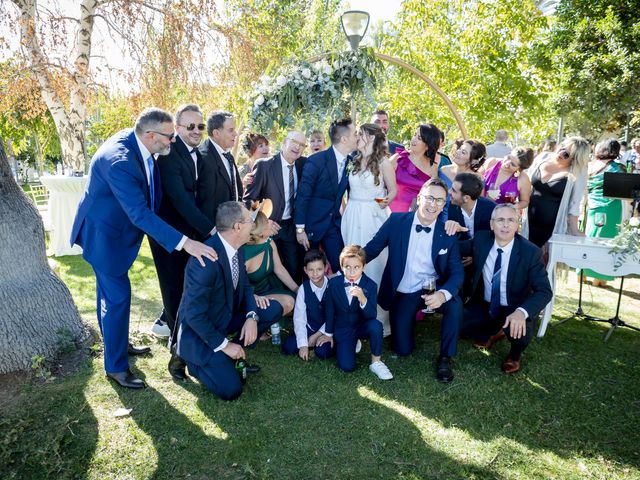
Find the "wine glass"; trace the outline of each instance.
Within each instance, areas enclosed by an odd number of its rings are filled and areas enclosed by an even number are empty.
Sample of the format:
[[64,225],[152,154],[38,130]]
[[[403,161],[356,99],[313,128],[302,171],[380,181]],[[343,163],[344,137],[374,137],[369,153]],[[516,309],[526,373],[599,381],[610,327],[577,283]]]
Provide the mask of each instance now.
[[596,227],[602,227],[606,225],[606,213],[604,212],[596,212],[594,218],[594,223]]
[[387,189],[385,188],[383,188],[381,194],[381,195],[374,197],[375,202],[379,204],[382,204],[387,196]]
[[[436,289],[436,277],[432,276],[427,276],[422,283],[422,295],[431,295],[435,293]],[[433,313],[434,311],[427,305],[425,309],[422,310],[423,313]]]
[[496,201],[499,199],[500,195],[500,190],[498,189],[489,189],[487,193],[489,198],[494,201]]
[[517,192],[511,191],[507,191],[509,192],[505,192],[504,198],[507,203],[516,204]]

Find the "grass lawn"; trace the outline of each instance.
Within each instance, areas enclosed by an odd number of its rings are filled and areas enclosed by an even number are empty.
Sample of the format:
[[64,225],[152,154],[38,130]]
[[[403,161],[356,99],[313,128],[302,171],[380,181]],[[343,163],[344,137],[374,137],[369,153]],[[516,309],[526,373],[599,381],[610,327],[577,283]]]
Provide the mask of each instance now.
[[[2,397],[0,421],[0,479],[78,478],[99,479],[352,478],[533,479],[625,479],[640,478],[640,333],[619,328],[607,344],[602,341],[607,326],[575,319],[549,329],[545,338],[535,340],[525,354],[522,373],[504,376],[499,367],[508,347],[503,341],[490,354],[474,350],[468,341],[461,341],[454,365],[456,378],[449,386],[435,381],[433,365],[438,345],[439,325],[433,318],[418,325],[418,349],[410,358],[398,359],[382,354],[396,378],[388,383],[377,380],[367,369],[367,344],[359,355],[357,372],[342,375],[330,361],[304,363],[294,357],[283,357],[271,343],[262,342],[249,358],[263,367],[259,374],[251,376],[241,399],[228,403],[214,398],[199,383],[175,384],[165,370],[169,356],[165,346],[147,333],[161,306],[153,263],[146,243],[129,276],[134,287],[131,320],[132,337],[152,346],[153,356],[133,359],[133,365],[149,385],[143,392],[118,389],[104,377],[101,354],[82,360],[77,371],[48,382],[27,381],[12,398]],[[96,325],[94,279],[91,269],[80,257],[56,258],[84,319]],[[585,291],[585,310],[607,318],[615,312],[615,289],[598,289],[588,286]],[[640,279],[627,280],[621,318],[640,327]],[[577,281],[572,274],[566,282],[558,282],[554,322],[575,308]],[[132,409],[129,416],[117,418],[113,415],[121,406]]]

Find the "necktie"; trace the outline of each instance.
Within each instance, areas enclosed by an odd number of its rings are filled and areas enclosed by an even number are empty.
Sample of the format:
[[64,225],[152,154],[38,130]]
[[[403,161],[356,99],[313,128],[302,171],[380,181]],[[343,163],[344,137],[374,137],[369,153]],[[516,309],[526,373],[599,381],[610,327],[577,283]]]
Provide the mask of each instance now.
[[294,180],[294,174],[293,170],[294,166],[292,163],[292,165],[288,165],[289,172],[288,173],[288,177],[289,197],[288,202],[291,214],[292,212],[293,214],[293,208],[295,195]]
[[154,183],[154,165],[153,156],[149,156],[146,161],[149,172],[149,180],[150,202],[150,207],[153,211],[155,204],[154,202],[155,198]]
[[194,148],[189,151],[189,152],[194,162],[195,179],[198,180],[198,159],[196,151],[198,149]]
[[233,196],[232,200],[237,201],[238,199],[238,194],[236,184],[235,171],[234,167],[235,163],[233,156],[230,152],[226,152],[222,155],[227,159],[229,167],[229,173],[231,182],[232,196]]
[[491,294],[491,298],[489,312],[492,317],[496,318],[499,312],[500,306],[500,288],[501,270],[502,256],[503,250],[500,248],[497,249],[498,254],[495,262],[493,276],[492,275]]
[[425,226],[420,225],[422,224],[416,224],[415,229],[417,233],[421,233],[419,232],[424,231],[427,233],[428,233],[431,231],[431,227]]
[[236,252],[232,258],[232,278],[233,282],[234,290],[237,288],[239,279],[239,269],[238,256],[238,252]]

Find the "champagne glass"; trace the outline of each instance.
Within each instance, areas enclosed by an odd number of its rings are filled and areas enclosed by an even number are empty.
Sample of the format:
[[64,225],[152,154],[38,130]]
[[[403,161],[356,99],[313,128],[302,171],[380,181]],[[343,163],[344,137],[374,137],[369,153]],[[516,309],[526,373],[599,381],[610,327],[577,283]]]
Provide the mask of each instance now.
[[[435,293],[436,289],[436,277],[428,276],[423,280],[422,285],[422,291],[423,295],[431,295]],[[434,311],[427,305],[425,309],[422,310],[423,313],[433,313]]]
[[507,203],[516,204],[517,192],[511,191],[507,191],[509,192],[505,192],[505,200]]
[[491,189],[487,191],[488,195],[488,196],[491,200],[496,201],[499,199],[500,195],[500,190],[498,189]]
[[604,227],[606,224],[606,213],[604,212],[596,212],[595,215],[594,219],[594,223],[596,227]]
[[381,195],[374,197],[375,202],[379,204],[381,204],[384,202],[387,195],[387,189],[385,188],[383,188],[381,194]]

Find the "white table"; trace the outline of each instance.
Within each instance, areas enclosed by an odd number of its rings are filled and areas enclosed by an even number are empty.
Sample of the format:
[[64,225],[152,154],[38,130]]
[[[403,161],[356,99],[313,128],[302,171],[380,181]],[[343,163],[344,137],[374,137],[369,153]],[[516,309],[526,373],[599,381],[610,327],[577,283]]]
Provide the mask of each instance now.
[[[600,274],[619,277],[631,274],[640,274],[640,258],[635,257],[622,265],[618,270],[614,270],[614,263],[615,257],[609,253],[610,247],[607,243],[609,239],[605,239],[554,234],[549,241],[549,261],[547,267],[547,271],[552,289],[555,293],[556,280],[555,269],[556,263],[564,263],[573,268],[588,268]],[[546,307],[538,333],[538,337],[544,336],[552,314],[555,294]]]
[[83,193],[88,177],[43,176],[39,178],[41,182],[49,191],[49,212],[53,229],[50,239],[50,250],[55,256],[74,255],[78,255],[82,253],[82,248],[76,245],[71,247],[69,243],[71,231],[77,208]]

